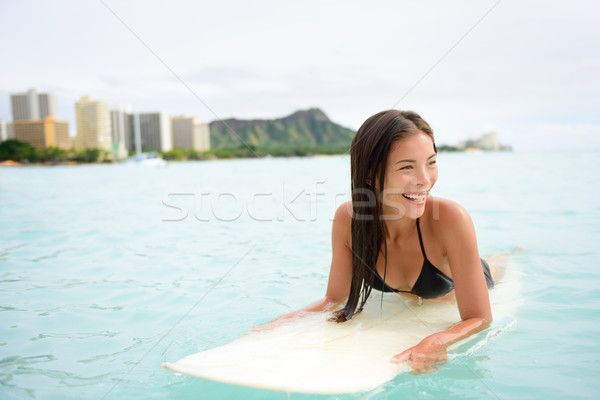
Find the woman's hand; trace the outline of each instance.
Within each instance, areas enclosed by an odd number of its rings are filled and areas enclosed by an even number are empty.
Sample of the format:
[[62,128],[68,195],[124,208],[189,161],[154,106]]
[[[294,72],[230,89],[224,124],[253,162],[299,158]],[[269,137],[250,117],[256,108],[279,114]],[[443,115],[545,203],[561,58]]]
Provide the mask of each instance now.
[[431,335],[422,340],[419,344],[406,350],[392,358],[390,362],[399,363],[409,361],[411,366],[413,369],[412,373],[416,374],[425,373],[430,373],[436,370],[435,366],[448,361],[446,349],[447,345],[436,335]]
[[298,312],[294,313],[292,313],[284,315],[270,322],[258,325],[252,328],[251,332],[259,332],[269,330],[271,330],[283,324],[288,321],[292,318],[297,314],[301,314]]
[[275,328],[285,323],[294,318],[305,316],[312,312],[330,311],[341,302],[338,300],[334,300],[327,296],[324,298],[320,299],[301,309],[283,315],[273,321],[255,326],[250,332],[256,332],[274,329]]

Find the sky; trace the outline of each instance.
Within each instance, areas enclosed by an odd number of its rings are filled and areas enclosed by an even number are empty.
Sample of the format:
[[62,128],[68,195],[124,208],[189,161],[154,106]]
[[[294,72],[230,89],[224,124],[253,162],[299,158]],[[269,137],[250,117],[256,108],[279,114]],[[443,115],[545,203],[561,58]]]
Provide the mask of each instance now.
[[110,108],[129,103],[134,112],[166,111],[171,115],[195,116],[204,122],[227,118],[280,118],[300,109],[320,107],[332,121],[356,130],[373,113],[392,108],[416,111],[434,128],[437,144],[451,144],[495,130],[501,142],[519,150],[600,149],[600,3],[592,1],[473,0],[469,1],[336,1],[332,0],[278,1],[168,1],[96,0],[14,1],[0,0],[0,119],[11,121],[9,94],[34,88],[57,95],[59,119],[69,121],[71,134],[75,136],[75,102],[84,95],[108,102]]

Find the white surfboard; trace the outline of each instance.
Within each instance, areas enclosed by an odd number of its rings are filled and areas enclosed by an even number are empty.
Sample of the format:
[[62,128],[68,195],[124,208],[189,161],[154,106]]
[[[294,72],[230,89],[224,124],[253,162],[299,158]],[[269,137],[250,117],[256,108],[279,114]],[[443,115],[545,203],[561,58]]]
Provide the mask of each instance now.
[[[173,363],[164,363],[163,367],[176,372],[225,383],[279,391],[318,394],[338,394],[364,392],[378,387],[398,375],[411,369],[407,363],[397,364],[390,362],[391,357],[415,345],[426,336],[446,329],[461,320],[455,302],[424,302],[420,305],[417,301],[394,294],[384,294],[382,304],[380,292],[373,291],[365,309],[349,322],[339,323],[326,321],[330,313],[314,313],[290,321],[270,331],[250,333],[226,345],[191,355]],[[466,340],[470,349],[477,348],[515,321],[511,317],[516,309],[519,290],[518,272],[509,269],[503,279],[490,293],[494,318],[492,329]],[[449,348],[449,357],[452,357],[451,350],[460,344],[455,344]]]

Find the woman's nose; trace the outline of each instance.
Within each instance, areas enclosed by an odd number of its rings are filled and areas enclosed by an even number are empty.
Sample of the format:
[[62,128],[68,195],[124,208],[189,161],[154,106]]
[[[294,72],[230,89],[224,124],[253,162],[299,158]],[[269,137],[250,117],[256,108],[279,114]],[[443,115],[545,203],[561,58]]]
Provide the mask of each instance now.
[[428,185],[430,181],[430,177],[428,171],[424,168],[418,168],[417,171],[416,178],[416,182],[418,186],[424,186]]

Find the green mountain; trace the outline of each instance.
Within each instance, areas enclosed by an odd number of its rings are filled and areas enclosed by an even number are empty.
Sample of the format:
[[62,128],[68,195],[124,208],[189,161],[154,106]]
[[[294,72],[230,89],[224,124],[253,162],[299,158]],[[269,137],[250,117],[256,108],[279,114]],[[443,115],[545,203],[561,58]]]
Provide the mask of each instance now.
[[271,120],[247,120],[229,119],[210,122],[210,132],[211,148],[216,149],[227,149],[245,147],[244,143],[249,146],[262,149],[307,147],[312,148],[338,148],[349,147],[356,132],[330,121],[324,112],[317,108],[306,110],[301,110],[283,118]]

